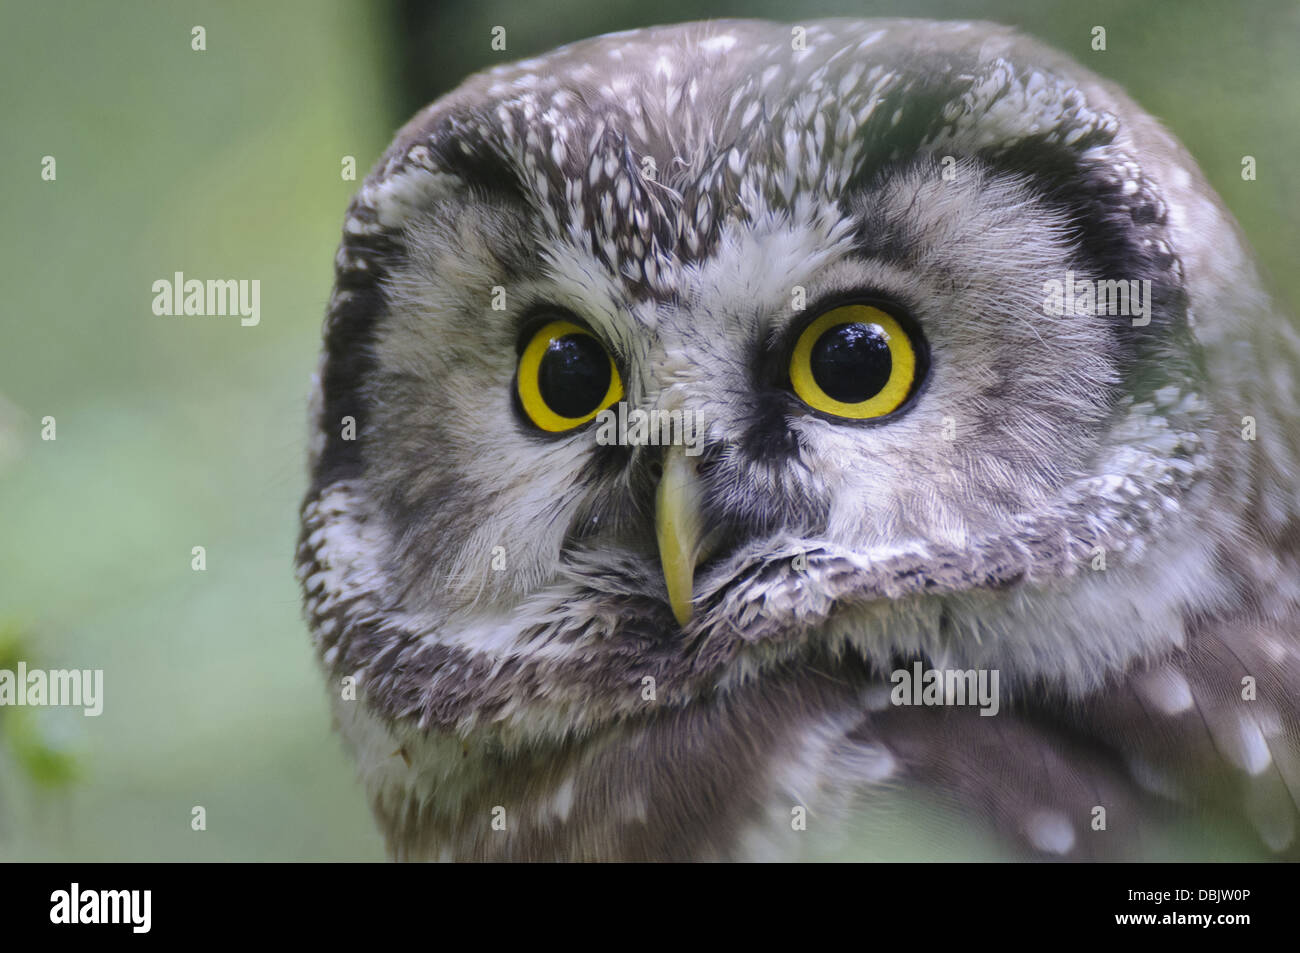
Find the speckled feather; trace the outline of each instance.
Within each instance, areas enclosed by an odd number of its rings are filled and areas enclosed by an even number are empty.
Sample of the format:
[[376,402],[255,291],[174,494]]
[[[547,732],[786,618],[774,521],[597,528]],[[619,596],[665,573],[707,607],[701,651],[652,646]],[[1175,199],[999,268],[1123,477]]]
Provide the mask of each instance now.
[[[1271,851],[1295,851],[1300,755],[1300,416],[1293,379],[1300,343],[1264,293],[1236,227],[1179,144],[1121,92],[1055,53],[998,26],[907,21],[824,21],[806,24],[806,51],[793,51],[789,25],[720,20],[598,38],[476,76],[410,121],[365,183],[347,213],[313,411],[312,475],[298,560],[308,618],[335,696],[335,709],[395,858],[664,859],[806,856],[889,794],[922,792],[978,820],[1013,853],[1069,858],[1145,856],[1179,818],[1241,818]],[[575,438],[542,444],[520,433],[507,399],[520,306],[496,315],[484,303],[498,284],[519,301],[551,300],[582,314],[626,362],[629,399],[648,407],[699,409],[707,421],[712,515],[734,542],[700,574],[696,618],[679,630],[667,607],[649,525],[650,454],[595,457]],[[911,302],[936,351],[934,379],[914,409],[888,428],[841,429],[752,390],[752,355],[783,326],[792,284],[808,285],[810,300],[865,286]],[[1155,306],[1150,326],[1052,321],[1037,310],[1042,280],[1065,272],[1151,280]],[[888,672],[907,660],[1002,672],[1003,712],[881,706]],[[511,548],[512,572],[489,572],[490,551]],[[794,807],[809,809],[809,832],[790,831]],[[338,698],[342,677],[358,679],[358,701]],[[1258,419],[1258,440],[1239,438],[1243,415]],[[956,184],[937,175],[949,155],[960,173]],[[1091,829],[1095,806],[1107,807],[1108,830]],[[360,439],[341,439],[345,416],[356,418]],[[1108,554],[1105,573],[1090,567],[1097,546]],[[964,439],[937,437],[947,417]],[[1248,674],[1259,696],[1240,698]]]

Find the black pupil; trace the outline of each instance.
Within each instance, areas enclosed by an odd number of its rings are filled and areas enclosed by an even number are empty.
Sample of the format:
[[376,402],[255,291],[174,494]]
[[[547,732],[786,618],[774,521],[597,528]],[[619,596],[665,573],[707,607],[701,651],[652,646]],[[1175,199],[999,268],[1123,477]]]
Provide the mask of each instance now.
[[843,403],[860,403],[879,393],[890,380],[892,364],[887,335],[878,324],[847,323],[833,327],[822,334],[812,347],[810,358],[811,371],[816,382],[829,397]]
[[583,334],[569,334],[552,340],[541,360],[538,375],[538,384],[541,397],[552,411],[561,417],[581,418],[595,411],[600,405],[610,387],[611,375],[610,361],[603,348],[593,337]]

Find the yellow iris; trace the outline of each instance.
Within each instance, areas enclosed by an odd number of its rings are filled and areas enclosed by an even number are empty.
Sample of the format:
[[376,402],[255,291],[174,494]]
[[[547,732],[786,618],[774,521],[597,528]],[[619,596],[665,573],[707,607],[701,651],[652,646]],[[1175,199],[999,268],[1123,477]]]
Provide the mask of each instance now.
[[795,392],[809,407],[834,416],[859,420],[883,416],[897,409],[911,395],[917,372],[917,354],[910,337],[895,318],[877,307],[860,304],[850,304],[832,308],[812,321],[798,337],[790,362],[790,379]]
[[555,320],[540,327],[529,340],[519,360],[516,389],[522,408],[530,420],[542,430],[555,433],[570,430],[594,419],[598,413],[620,400],[624,394],[621,378],[611,356],[598,339],[585,329],[569,321]]

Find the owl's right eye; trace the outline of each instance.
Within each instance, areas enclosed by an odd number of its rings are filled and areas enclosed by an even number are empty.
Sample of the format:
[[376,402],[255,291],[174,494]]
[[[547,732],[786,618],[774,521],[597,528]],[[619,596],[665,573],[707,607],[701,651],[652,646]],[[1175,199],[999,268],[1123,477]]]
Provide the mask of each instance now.
[[531,422],[544,431],[558,433],[573,429],[595,418],[599,412],[618,402],[624,396],[621,378],[611,356],[601,342],[587,330],[569,321],[555,320],[541,326],[531,335],[520,357],[516,378],[516,390],[522,409]]

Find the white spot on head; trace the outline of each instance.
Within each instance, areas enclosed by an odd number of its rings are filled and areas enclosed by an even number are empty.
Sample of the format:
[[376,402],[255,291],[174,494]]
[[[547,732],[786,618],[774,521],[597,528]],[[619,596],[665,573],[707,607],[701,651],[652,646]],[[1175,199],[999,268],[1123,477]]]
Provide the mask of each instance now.
[[1243,715],[1239,717],[1238,730],[1238,746],[1233,750],[1234,760],[1246,771],[1253,776],[1259,775],[1269,767],[1272,762],[1270,751],[1266,740],[1254,718],[1248,715]]
[[1075,833],[1072,825],[1066,816],[1058,811],[1042,810],[1031,815],[1026,822],[1025,831],[1031,844],[1039,851],[1060,855],[1066,854],[1073,848],[1075,841]]
[[567,821],[573,805],[574,797],[575,779],[571,774],[556,789],[551,801],[551,813],[562,821]]
[[857,776],[868,782],[881,782],[895,774],[898,768],[898,762],[890,751],[880,744],[865,745],[853,751],[853,765]]
[[1279,639],[1268,637],[1263,637],[1260,641],[1260,645],[1271,660],[1277,663],[1283,663],[1286,659],[1289,653],[1289,648]]
[[1138,683],[1139,691],[1145,699],[1162,713],[1169,716],[1178,715],[1190,709],[1193,704],[1193,697],[1189,686],[1182,674],[1172,668],[1166,667],[1147,673]]
[[702,51],[712,54],[719,54],[724,53],[731,49],[737,42],[736,38],[732,35],[724,34],[701,41],[699,47]]

